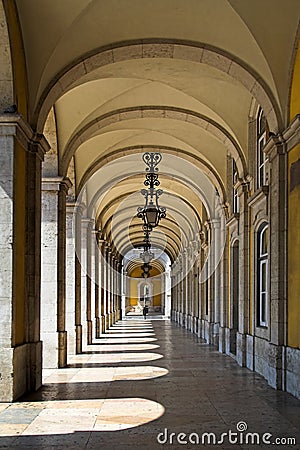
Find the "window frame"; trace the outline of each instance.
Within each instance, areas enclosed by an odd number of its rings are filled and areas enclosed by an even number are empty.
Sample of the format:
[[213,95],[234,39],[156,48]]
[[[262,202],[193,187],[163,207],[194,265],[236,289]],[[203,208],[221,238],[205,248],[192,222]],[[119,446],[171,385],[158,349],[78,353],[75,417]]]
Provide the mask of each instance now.
[[232,210],[233,214],[238,214],[239,212],[239,198],[238,193],[236,188],[234,187],[238,180],[238,172],[236,164],[234,158],[232,161]]
[[[269,294],[269,238],[265,233],[269,231],[269,227],[267,223],[263,223],[259,228],[257,234],[257,326],[262,327],[268,327],[268,316]],[[263,243],[267,236],[267,240],[266,245],[267,246],[266,253],[263,249]]]
[[[257,142],[256,147],[257,145],[256,154],[257,162],[256,166],[257,176],[257,188],[261,188],[263,186],[267,185],[268,181],[267,176],[267,167],[268,159],[267,155],[263,152],[263,148],[264,148],[267,141],[268,127],[266,119],[262,108],[259,109],[257,116]],[[265,126],[261,126],[264,122]]]

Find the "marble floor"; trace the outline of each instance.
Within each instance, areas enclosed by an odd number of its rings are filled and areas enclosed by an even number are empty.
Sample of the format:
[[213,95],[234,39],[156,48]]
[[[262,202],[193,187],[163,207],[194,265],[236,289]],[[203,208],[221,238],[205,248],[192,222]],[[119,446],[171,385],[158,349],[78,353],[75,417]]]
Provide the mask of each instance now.
[[44,385],[38,392],[27,396],[12,404],[0,402],[0,449],[62,450],[157,449],[164,447],[176,449],[182,448],[257,449],[272,444],[280,448],[300,449],[300,402],[289,394],[273,390],[259,375],[237,365],[233,359],[220,353],[200,339],[170,321],[135,318],[118,322],[102,337],[86,348],[83,354],[70,357],[67,369],[44,370]]

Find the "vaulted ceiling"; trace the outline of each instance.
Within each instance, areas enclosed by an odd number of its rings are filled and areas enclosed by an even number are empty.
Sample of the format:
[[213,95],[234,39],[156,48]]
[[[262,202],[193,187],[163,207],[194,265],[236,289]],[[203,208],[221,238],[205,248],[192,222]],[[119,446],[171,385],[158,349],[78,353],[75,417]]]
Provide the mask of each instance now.
[[57,132],[57,145],[60,175],[67,175],[70,163],[74,163],[77,196],[83,192],[99,228],[121,254],[140,243],[143,237],[139,220],[134,217],[137,207],[144,202],[138,191],[143,187],[144,167],[141,156],[144,151],[160,151],[163,155],[160,171],[161,188],[165,190],[160,202],[169,210],[156,239],[158,244],[162,242],[173,261],[180,249],[200,231],[206,218],[213,217],[217,190],[220,203],[226,202],[226,163],[228,154],[235,158],[241,179],[248,175],[248,119],[254,106],[259,104],[264,108],[271,130],[276,133],[286,124],[290,90],[289,81],[300,14],[299,0],[97,0],[16,0],[27,66],[30,122],[37,131],[42,132],[50,110],[54,107]]

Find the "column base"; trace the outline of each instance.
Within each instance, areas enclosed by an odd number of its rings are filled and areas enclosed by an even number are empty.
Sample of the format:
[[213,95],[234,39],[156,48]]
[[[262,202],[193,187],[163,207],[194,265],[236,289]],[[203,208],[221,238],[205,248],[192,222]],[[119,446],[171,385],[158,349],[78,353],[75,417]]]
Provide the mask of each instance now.
[[29,383],[28,385],[30,393],[36,391],[41,387],[42,383],[42,350],[43,344],[41,340],[36,342],[32,342],[27,344],[29,351],[30,356],[29,358],[30,362],[29,373]]
[[281,346],[278,346],[274,344],[270,343],[269,346],[268,356],[269,364],[269,372],[268,381],[269,385],[276,389],[282,390],[284,388],[283,384],[284,378],[283,367],[284,367],[283,363],[283,359],[285,352],[285,348]]
[[102,315],[101,318],[101,333],[104,334],[106,330],[106,326],[105,315]]
[[1,372],[0,395],[0,402],[13,402],[26,393],[36,391],[42,384],[42,344],[41,340],[36,342],[23,344],[14,348],[3,348],[1,351]]
[[76,354],[81,354],[82,352],[82,325],[76,325],[75,329],[76,339]]
[[200,318],[198,320],[197,336],[200,338],[202,337],[202,322]]
[[204,337],[208,344],[210,344],[214,345],[214,326],[215,324],[206,320],[204,322]]
[[226,352],[225,339],[226,339],[225,332],[226,334],[225,327],[219,327],[219,339],[218,348],[219,352],[224,353]]
[[243,367],[246,366],[246,335],[239,332],[237,332],[236,335],[236,360],[239,365]]
[[198,318],[194,316],[193,319],[193,333],[196,334],[198,333]]
[[87,345],[91,345],[92,343],[92,339],[93,325],[92,320],[88,320],[86,321],[87,323]]
[[66,367],[67,365],[67,331],[59,331],[58,334],[58,367],[61,368]]
[[100,331],[101,319],[99,317],[95,317],[95,338],[100,338]]
[[296,397],[296,398],[300,399],[300,374],[299,370],[300,364],[300,349],[290,347],[286,347],[284,355],[285,365],[285,383],[284,383],[286,391],[290,393]]

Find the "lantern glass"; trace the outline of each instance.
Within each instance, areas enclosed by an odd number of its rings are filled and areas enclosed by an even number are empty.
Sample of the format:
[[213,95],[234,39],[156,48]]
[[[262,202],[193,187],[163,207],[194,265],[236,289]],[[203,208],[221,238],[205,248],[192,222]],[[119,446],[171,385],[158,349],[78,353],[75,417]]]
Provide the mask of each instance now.
[[150,206],[146,209],[145,213],[147,225],[148,225],[153,228],[153,227],[157,226],[158,222],[159,211],[158,210],[155,206]]

